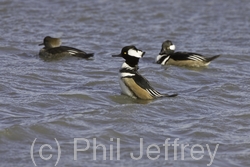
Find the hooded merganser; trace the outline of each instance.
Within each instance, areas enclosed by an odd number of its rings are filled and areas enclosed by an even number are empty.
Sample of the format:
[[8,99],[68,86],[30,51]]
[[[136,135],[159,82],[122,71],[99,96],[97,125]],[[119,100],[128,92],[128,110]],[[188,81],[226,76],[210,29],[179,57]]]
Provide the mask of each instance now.
[[81,50],[71,47],[65,46],[61,46],[61,40],[58,38],[53,38],[49,36],[46,36],[43,41],[44,42],[38,45],[44,45],[44,49],[43,47],[39,52],[39,56],[43,57],[44,58],[52,58],[64,56],[74,56],[84,58],[94,57],[94,53],[87,53]]
[[131,46],[127,46],[123,48],[122,49],[120,54],[118,55],[114,55],[111,57],[123,57],[125,60],[119,72],[120,72],[120,78],[119,83],[123,94],[125,94],[133,98],[143,99],[146,100],[150,100],[159,97],[172,97],[177,96],[177,94],[167,95],[162,94],[157,91],[153,88],[150,86],[149,81],[139,74],[137,70],[138,70],[138,63],[140,58],[142,58],[145,53],[134,46],[133,45]]
[[221,55],[217,55],[212,57],[207,58],[203,57],[203,55],[195,53],[189,52],[175,52],[175,46],[170,40],[166,40],[168,41],[163,42],[161,51],[157,57],[156,58],[156,63],[163,65],[169,64],[170,65],[184,66],[195,67],[202,67],[207,66],[209,65],[211,61],[220,56]]

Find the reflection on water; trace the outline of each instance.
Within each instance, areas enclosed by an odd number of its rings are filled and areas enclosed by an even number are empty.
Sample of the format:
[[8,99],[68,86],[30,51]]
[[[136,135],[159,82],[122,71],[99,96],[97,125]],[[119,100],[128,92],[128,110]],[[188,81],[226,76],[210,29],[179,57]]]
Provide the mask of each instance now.
[[[202,166],[207,165],[224,167],[233,166],[249,166],[249,88],[249,35],[248,31],[249,23],[249,2],[241,1],[236,4],[230,1],[222,3],[214,0],[208,1],[150,1],[146,0],[128,1],[117,1],[110,3],[104,0],[87,2],[77,1],[31,1],[5,1],[0,2],[1,25],[0,50],[1,59],[0,76],[1,109],[0,116],[0,150],[2,166],[33,166],[30,151],[32,143],[36,139],[33,155],[37,166],[54,166],[57,160],[58,152],[56,138],[61,147],[61,156],[57,166],[192,166]],[[121,94],[118,82],[118,72],[124,60],[120,59],[112,59],[111,55],[120,52],[121,47],[132,44],[146,51],[145,57],[140,62],[139,72],[149,80],[153,87],[163,93],[179,93],[176,98],[161,98],[151,101],[147,101],[132,99]],[[159,52],[162,42],[167,39],[172,40],[176,46],[176,50],[200,53],[208,56],[222,54],[219,58],[215,60],[206,68],[192,68],[169,66],[161,66],[154,63],[155,57]],[[65,57],[54,60],[44,60],[37,55],[41,47],[37,46],[44,37],[48,35],[63,38],[63,43],[76,48],[81,48],[87,52],[95,52],[95,57],[90,60],[73,57]],[[90,145],[89,149],[78,153],[78,160],[74,160],[74,138],[84,138],[88,140]],[[106,145],[107,155],[107,160],[103,162],[101,146],[97,151],[97,160],[93,160],[93,137],[98,144]],[[193,156],[202,158],[195,160],[190,153],[193,145],[201,145],[205,150]],[[137,161],[132,159],[130,154],[132,151],[137,158],[140,154],[139,140],[143,137],[143,157]],[[151,149],[156,152],[149,155],[152,157],[160,156],[157,160],[151,160],[146,156],[147,149],[150,144],[156,144]],[[181,144],[190,144],[185,149],[185,159],[181,161]],[[116,160],[117,150],[117,138],[120,138],[120,160]],[[169,137],[168,159],[166,160],[164,143]],[[51,159],[46,161],[40,157],[39,150],[44,144],[43,155],[46,159],[53,154]],[[177,149],[177,157],[175,157],[173,144],[176,138],[180,145]],[[81,142],[79,148],[86,148],[86,142]],[[114,160],[110,160],[111,149],[113,145],[113,154]],[[197,146],[195,151],[201,151],[201,147]],[[206,143],[210,146],[210,155]],[[156,145],[161,149],[158,153]],[[211,156],[215,152],[213,162]]]

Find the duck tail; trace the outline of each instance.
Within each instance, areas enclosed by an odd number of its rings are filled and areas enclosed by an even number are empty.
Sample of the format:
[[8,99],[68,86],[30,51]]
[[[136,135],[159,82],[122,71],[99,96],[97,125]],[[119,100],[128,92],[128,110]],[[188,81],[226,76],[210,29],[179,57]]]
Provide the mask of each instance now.
[[73,56],[84,58],[87,59],[94,56],[94,53],[78,53]]
[[221,55],[217,55],[215,56],[214,56],[207,58],[206,59],[207,62],[210,62],[215,59],[219,57]]
[[175,97],[179,94],[176,93],[174,94],[164,94],[163,97]]

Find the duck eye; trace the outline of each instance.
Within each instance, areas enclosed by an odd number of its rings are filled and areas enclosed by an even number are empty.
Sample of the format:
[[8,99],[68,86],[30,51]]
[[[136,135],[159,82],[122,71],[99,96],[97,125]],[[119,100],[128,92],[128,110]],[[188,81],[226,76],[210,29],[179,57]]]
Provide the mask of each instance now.
[[124,52],[125,55],[128,53]]

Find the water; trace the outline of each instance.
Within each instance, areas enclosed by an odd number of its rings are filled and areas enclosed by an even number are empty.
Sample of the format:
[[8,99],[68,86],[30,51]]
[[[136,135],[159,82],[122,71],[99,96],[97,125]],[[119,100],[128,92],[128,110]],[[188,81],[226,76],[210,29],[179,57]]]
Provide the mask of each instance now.
[[[250,165],[250,148],[249,77],[249,46],[250,2],[243,0],[239,1],[229,0],[225,2],[216,0],[204,1],[191,0],[183,1],[172,0],[168,1],[159,0],[113,1],[100,0],[92,1],[39,1],[29,0],[23,1],[11,0],[1,0],[0,5],[1,24],[0,51],[1,62],[0,77],[0,102],[1,106],[0,119],[0,166],[34,166],[34,162],[38,166],[115,166],[136,166],[140,167],[151,166],[198,167],[203,166],[226,167],[245,167]],[[118,83],[118,72],[123,60],[118,58],[111,58],[111,54],[118,54],[123,46],[133,44],[147,53],[140,63],[140,73],[146,77],[157,90],[164,93],[178,93],[179,97],[158,99],[153,101],[147,101],[135,100],[120,94],[120,89]],[[171,66],[163,67],[153,63],[156,55],[160,52],[161,43],[167,39],[173,40],[178,51],[189,51],[201,53],[207,56],[222,54],[219,58],[213,61],[208,68],[198,69],[190,69]],[[38,57],[39,45],[46,35],[61,38],[64,45],[73,46],[88,52],[95,52],[94,60],[88,60],[72,57],[64,58],[54,61],[44,61]],[[97,145],[102,143],[106,148],[106,160],[103,160],[102,146],[98,147],[95,161],[93,146],[95,137]],[[140,138],[143,138],[143,154],[140,158]],[[60,146],[61,152],[58,164],[56,164],[59,152],[56,139]],[[77,141],[77,149],[86,149],[75,153],[73,148]],[[165,148],[164,143],[168,138],[171,145]],[[175,153],[174,141],[179,144]],[[156,151],[147,156],[147,147],[149,152]],[[134,160],[132,156],[139,157],[139,160]]]

